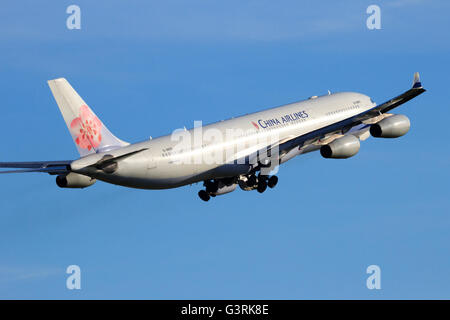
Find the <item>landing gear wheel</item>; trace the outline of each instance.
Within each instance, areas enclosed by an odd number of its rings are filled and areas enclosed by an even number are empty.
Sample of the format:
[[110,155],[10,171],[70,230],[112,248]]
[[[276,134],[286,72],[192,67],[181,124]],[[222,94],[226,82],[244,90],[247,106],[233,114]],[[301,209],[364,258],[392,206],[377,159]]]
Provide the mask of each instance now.
[[257,182],[256,176],[254,175],[250,175],[252,176],[249,176],[247,181],[247,185],[251,187],[252,186],[254,186]]
[[217,181],[206,180],[204,183],[204,185],[206,188],[206,192],[208,193],[212,193],[217,192],[218,188],[219,185]]
[[278,177],[274,175],[275,176],[271,176],[268,181],[268,186],[269,188],[273,188],[277,185],[278,181]]
[[263,193],[267,188],[268,185],[266,180],[264,179],[263,179],[258,182],[257,190],[259,193]]
[[199,197],[204,201],[206,202],[210,200],[210,195],[204,190],[200,190],[198,193]]
[[266,175],[262,175],[261,172],[258,176],[258,184],[260,181],[264,181],[262,180],[266,181],[268,180],[268,176]]

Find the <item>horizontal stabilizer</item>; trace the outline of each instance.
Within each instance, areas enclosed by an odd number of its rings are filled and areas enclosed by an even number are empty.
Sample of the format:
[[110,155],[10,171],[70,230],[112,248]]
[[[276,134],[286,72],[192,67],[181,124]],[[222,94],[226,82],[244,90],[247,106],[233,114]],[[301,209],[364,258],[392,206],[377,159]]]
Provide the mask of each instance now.
[[23,162],[0,162],[0,168],[13,168],[17,170],[12,170],[4,171],[0,170],[0,174],[3,173],[12,173],[35,172],[42,172],[52,174],[61,174],[68,173],[69,171],[71,161],[45,161]]
[[69,172],[66,168],[40,168],[36,169],[22,169],[14,170],[0,171],[0,174],[13,173],[24,173],[37,172],[53,174],[65,174]]
[[108,167],[115,167],[118,161],[122,160],[129,157],[146,150],[149,148],[143,148],[141,149],[128,152],[123,152],[123,149],[118,151],[115,155],[107,154],[95,154],[84,157],[81,158],[72,162],[70,166],[71,170],[75,172],[82,173],[91,173],[91,170],[102,170]]

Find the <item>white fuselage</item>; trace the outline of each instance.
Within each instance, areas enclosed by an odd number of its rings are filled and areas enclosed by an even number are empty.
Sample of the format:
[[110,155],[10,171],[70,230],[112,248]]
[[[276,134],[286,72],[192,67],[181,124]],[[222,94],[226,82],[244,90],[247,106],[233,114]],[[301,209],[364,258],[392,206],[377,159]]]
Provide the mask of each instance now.
[[[251,165],[245,163],[237,165],[231,163],[259,150],[259,141],[275,138],[282,142],[294,137],[300,137],[342,121],[364,112],[376,106],[367,95],[350,92],[343,92],[313,98],[210,124],[202,127],[200,137],[198,128],[187,130],[180,130],[172,134],[129,145],[125,147],[100,154],[92,154],[74,161],[71,165],[73,171],[83,173],[82,169],[87,163],[91,164],[94,159],[99,159],[106,154],[116,156],[142,149],[146,149],[120,161],[117,170],[111,174],[99,172],[95,175],[97,179],[124,186],[147,189],[159,189],[172,188],[197,182],[204,180],[244,174],[251,170]],[[181,146],[179,137],[190,137],[189,143]],[[315,150],[314,148],[304,149],[299,148],[295,155]],[[218,154],[225,155],[222,163],[217,162]],[[223,139],[212,139],[219,136],[228,137]],[[234,133],[231,138],[230,132]]]

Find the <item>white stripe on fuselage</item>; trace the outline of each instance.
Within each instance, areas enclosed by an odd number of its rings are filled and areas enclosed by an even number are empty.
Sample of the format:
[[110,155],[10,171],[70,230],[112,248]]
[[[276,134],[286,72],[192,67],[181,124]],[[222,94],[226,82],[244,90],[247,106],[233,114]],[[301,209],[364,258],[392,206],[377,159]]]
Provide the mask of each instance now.
[[[200,181],[205,178],[202,174],[220,166],[214,163],[188,163],[187,159],[217,152],[223,152],[229,144],[244,143],[251,143],[257,137],[275,136],[281,141],[290,137],[298,137],[357,115],[375,106],[369,97],[363,94],[348,92],[342,92],[310,99],[210,124],[202,127],[202,131],[217,130],[225,137],[227,130],[240,130],[248,133],[229,141],[214,143],[207,143],[177,155],[170,153],[179,141],[173,141],[173,136],[169,135],[130,145],[107,153],[113,155],[126,153],[145,148],[149,149],[120,161],[118,169],[114,174],[99,174],[97,178],[108,182],[136,188],[157,189],[171,188]],[[249,145],[245,150],[240,150],[234,154],[235,160],[259,147]],[[76,161],[89,163],[91,155]],[[189,129],[188,133],[194,136],[194,129]],[[79,167],[83,166],[78,163]]]

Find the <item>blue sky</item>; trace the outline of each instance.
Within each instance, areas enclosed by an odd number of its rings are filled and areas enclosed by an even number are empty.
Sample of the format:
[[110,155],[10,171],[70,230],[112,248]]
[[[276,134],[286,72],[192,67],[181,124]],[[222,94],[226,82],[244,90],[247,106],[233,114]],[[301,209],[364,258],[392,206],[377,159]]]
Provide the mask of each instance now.
[[[414,71],[420,71],[426,93],[396,110],[411,118],[412,129],[404,138],[388,140],[370,139],[363,143],[359,155],[344,161],[322,159],[318,153],[295,158],[280,169],[278,187],[265,193],[237,191],[204,204],[197,198],[198,185],[163,191],[134,190],[100,183],[83,190],[59,190],[52,176],[41,174],[0,175],[0,298],[89,298],[211,299],[232,298],[279,299],[342,298],[375,299],[386,298],[449,298],[450,280],[450,223],[448,125],[449,39],[448,1],[393,0],[389,1],[114,1],[17,1],[4,3],[0,12],[0,94],[2,98],[1,161],[76,159],[78,155],[45,80],[65,76],[113,133],[127,141],[138,141],[170,133],[174,128],[192,127],[195,119],[206,123],[334,91],[358,91],[369,95],[379,104],[410,87]],[[82,290],[67,290],[65,268],[73,263],[81,267]],[[366,289],[366,268],[373,263],[382,267],[381,291]],[[66,7],[75,3],[81,7],[81,30],[66,29]],[[380,5],[382,30],[366,29],[366,8],[371,4]]]

